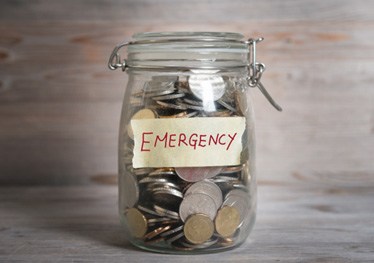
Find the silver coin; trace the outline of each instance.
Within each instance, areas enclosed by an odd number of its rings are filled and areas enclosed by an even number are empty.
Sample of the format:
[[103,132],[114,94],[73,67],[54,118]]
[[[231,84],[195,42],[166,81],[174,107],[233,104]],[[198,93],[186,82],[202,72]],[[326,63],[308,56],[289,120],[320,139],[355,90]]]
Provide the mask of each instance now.
[[222,169],[222,167],[177,167],[176,166],[175,171],[178,176],[185,181],[190,182],[195,182],[211,178],[219,174]]
[[223,203],[223,206],[232,206],[236,208],[239,212],[241,221],[240,224],[241,225],[246,217],[250,209],[249,198],[249,197],[248,193],[242,190],[237,189],[233,189],[235,190],[232,190],[227,194]]
[[178,219],[180,218],[178,213],[174,211],[169,210],[154,204],[154,208],[157,213],[162,216],[166,216],[174,219]]
[[181,190],[179,185],[171,182],[166,181],[166,182],[161,183],[159,182],[155,182],[148,184],[148,188],[151,190],[156,188],[163,187],[170,189],[175,189],[180,191]]
[[173,94],[161,96],[158,96],[152,97],[152,100],[159,101],[166,100],[170,100],[184,97],[186,95],[183,93],[176,93],[178,94]]
[[167,95],[172,93],[176,90],[173,82],[158,82],[153,81],[145,83],[143,91],[142,97],[147,98],[158,96]]
[[190,90],[196,97],[204,101],[215,101],[219,99],[224,95],[226,88],[226,84],[221,76],[213,75],[205,75],[197,74],[195,75],[191,75],[188,80]]
[[138,205],[137,208],[143,212],[147,213],[151,215],[158,216],[160,216],[160,214],[153,210],[140,205]]
[[182,231],[184,226],[182,225],[180,226],[179,226],[168,231],[161,234],[162,237],[165,237],[181,231]]
[[246,187],[244,184],[239,183],[235,183],[231,185],[233,186],[232,187],[239,190],[244,191],[248,191],[247,185]]
[[152,218],[147,220],[149,226],[150,225],[152,226],[157,225],[161,225],[177,223],[178,221],[179,220],[171,219],[168,217],[162,217],[160,218]]
[[238,165],[240,166],[232,166],[224,167],[221,172],[221,174],[232,173],[234,173],[239,172],[243,170],[243,165]]
[[149,176],[171,176],[175,175],[175,171],[173,169],[169,168],[160,168],[162,169],[157,169],[149,173]]
[[184,197],[179,209],[179,215],[183,222],[191,215],[194,214],[201,213],[206,215],[213,221],[216,215],[218,209],[213,198],[208,195],[200,193],[194,193],[196,194],[191,194]]
[[203,106],[203,103],[200,101],[190,99],[186,98],[184,98],[183,101],[184,102],[188,104],[190,104],[196,106]]
[[152,189],[152,190],[154,194],[155,195],[162,194],[171,195],[176,197],[183,198],[183,196],[182,192],[179,191],[175,189],[167,188],[154,188],[156,189]]
[[168,180],[164,178],[150,177],[144,177],[143,179],[139,180],[139,184],[150,183],[167,183],[168,181]]
[[179,233],[176,235],[170,238],[166,239],[166,242],[170,244],[170,243],[174,243],[173,242],[178,240],[183,237],[184,237],[184,233],[182,232],[180,233]]
[[239,179],[237,177],[227,176],[217,175],[219,176],[217,176],[213,178],[212,177],[212,181],[216,183],[219,182],[239,182]]
[[205,108],[202,106],[197,106],[188,104],[181,102],[177,102],[177,105],[183,107],[187,108],[185,109],[190,109],[194,110],[203,111]]
[[220,100],[217,100],[217,104],[218,103],[227,109],[233,112],[236,112],[237,110],[229,104],[222,100],[223,99],[218,99]]
[[124,186],[119,187],[120,191],[119,195],[121,199],[120,202],[125,208],[132,208],[138,202],[139,196],[139,189],[138,184],[134,176],[130,174],[122,174],[119,180],[119,184]]
[[220,188],[213,182],[209,180],[204,180],[193,184],[189,187],[185,193],[186,196],[190,194],[198,193],[202,193],[207,195],[211,197],[215,202],[217,208],[221,207],[223,200],[222,192]]
[[178,105],[170,103],[166,103],[161,101],[156,101],[156,103],[163,107],[168,108],[170,108],[180,110],[187,110],[187,108],[186,107],[182,105]]
[[214,238],[209,240],[201,244],[195,245],[197,244],[191,244],[187,242],[180,242],[180,244],[189,248],[197,249],[201,249],[209,247],[217,243],[218,242],[218,238]]

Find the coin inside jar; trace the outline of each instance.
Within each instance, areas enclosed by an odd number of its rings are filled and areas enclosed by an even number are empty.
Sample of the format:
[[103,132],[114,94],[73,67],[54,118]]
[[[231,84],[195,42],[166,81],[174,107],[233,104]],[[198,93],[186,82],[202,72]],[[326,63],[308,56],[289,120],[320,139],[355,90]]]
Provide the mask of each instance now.
[[183,231],[185,236],[187,240],[193,244],[201,244],[205,242],[211,238],[214,232],[214,226],[212,220],[207,216],[203,214],[194,214],[189,217],[185,223]]
[[[144,119],[154,119],[157,117],[156,113],[152,110],[148,109],[144,108],[146,109],[142,109],[137,112],[132,116],[131,120]],[[133,130],[131,126],[131,121],[130,123],[127,127],[127,132],[130,138],[133,139],[134,139],[134,137]]]
[[138,209],[134,208],[129,208],[125,213],[125,214],[131,235],[137,238],[141,238],[146,234],[147,228],[147,221],[145,217]]
[[190,90],[195,96],[203,101],[215,101],[219,99],[224,95],[226,88],[226,84],[221,76],[213,75],[204,75],[197,74],[195,75],[191,75],[188,80]]
[[217,210],[217,208],[215,202],[212,197],[209,196],[205,194],[199,193],[193,193],[195,194],[190,194],[184,197],[184,198],[181,204],[180,203],[179,212],[180,217],[185,223],[185,221],[190,215],[199,213],[204,214],[210,218],[212,220],[214,220]]
[[174,169],[176,170],[175,171],[180,178],[188,182],[195,182],[211,178],[215,176],[221,172],[222,168],[223,167],[178,167]]
[[218,234],[219,234],[223,237],[229,237],[233,235],[240,224],[240,215],[238,211],[235,207],[225,206],[218,210],[217,215],[215,219],[215,228]]
[[189,187],[185,193],[186,196],[190,194],[198,193],[202,193],[207,195],[211,197],[215,202],[217,208],[221,206],[223,201],[222,192],[220,188],[214,183],[208,180],[204,180],[193,184]]
[[231,206],[235,207],[238,211],[240,215],[240,225],[242,224],[250,209],[250,204],[248,201],[248,197],[249,199],[248,193],[240,189],[235,189],[233,190],[232,190],[228,193],[227,194],[223,203],[224,206]]
[[121,192],[120,194],[121,198],[121,204],[125,206],[125,208],[130,208],[134,206],[138,201],[139,197],[139,189],[138,184],[136,180],[133,175],[129,174],[121,174],[119,182],[121,184],[126,185],[126,191],[122,192],[121,187],[119,188]]

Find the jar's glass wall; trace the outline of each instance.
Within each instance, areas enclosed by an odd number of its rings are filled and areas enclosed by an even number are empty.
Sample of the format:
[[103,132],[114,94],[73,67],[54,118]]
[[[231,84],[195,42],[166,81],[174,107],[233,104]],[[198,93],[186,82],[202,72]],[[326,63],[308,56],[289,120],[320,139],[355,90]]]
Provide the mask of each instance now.
[[[248,236],[254,224],[256,211],[255,147],[254,124],[252,105],[248,92],[246,77],[248,73],[245,69],[230,71],[214,71],[160,72],[129,69],[129,80],[125,95],[120,126],[119,147],[119,213],[127,236],[136,246],[149,250],[170,253],[203,253],[228,249],[243,243]],[[215,118],[231,119],[235,117],[245,117],[245,128],[241,140],[242,149],[239,164],[209,167],[150,167],[134,168],[134,132],[130,120],[141,119],[159,119],[204,118],[208,120]],[[202,158],[217,158],[213,154]],[[185,158],[182,154],[174,158]]]

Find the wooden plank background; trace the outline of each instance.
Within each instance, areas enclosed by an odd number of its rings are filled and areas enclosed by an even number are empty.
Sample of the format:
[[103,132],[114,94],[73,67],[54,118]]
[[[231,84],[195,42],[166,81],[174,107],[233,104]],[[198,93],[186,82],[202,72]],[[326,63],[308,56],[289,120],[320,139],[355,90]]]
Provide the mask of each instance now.
[[127,76],[119,71],[110,72],[105,64],[113,47],[136,32],[151,31],[229,31],[243,32],[247,37],[264,36],[265,40],[258,48],[258,58],[268,66],[262,81],[284,109],[283,113],[276,112],[257,90],[253,90],[257,118],[258,174],[260,183],[267,184],[328,184],[345,187],[374,186],[374,1],[339,1],[335,0],[303,1],[288,0],[278,1],[265,0],[199,1],[148,0],[74,1],[32,1],[0,1],[0,183],[6,185],[53,185],[84,184],[97,180],[113,180],[117,167],[117,141],[120,110]]

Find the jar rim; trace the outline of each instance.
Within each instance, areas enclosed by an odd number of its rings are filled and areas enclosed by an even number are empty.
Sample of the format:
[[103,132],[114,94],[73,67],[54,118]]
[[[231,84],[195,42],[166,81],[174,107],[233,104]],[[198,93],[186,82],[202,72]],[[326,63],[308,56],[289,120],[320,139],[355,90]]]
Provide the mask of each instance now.
[[166,39],[174,39],[176,38],[181,39],[185,39],[192,38],[197,39],[210,38],[220,40],[241,40],[245,37],[242,34],[234,32],[216,32],[200,31],[202,32],[196,31],[173,31],[169,32],[143,32],[134,34],[132,37],[135,41],[137,40],[141,40]]

